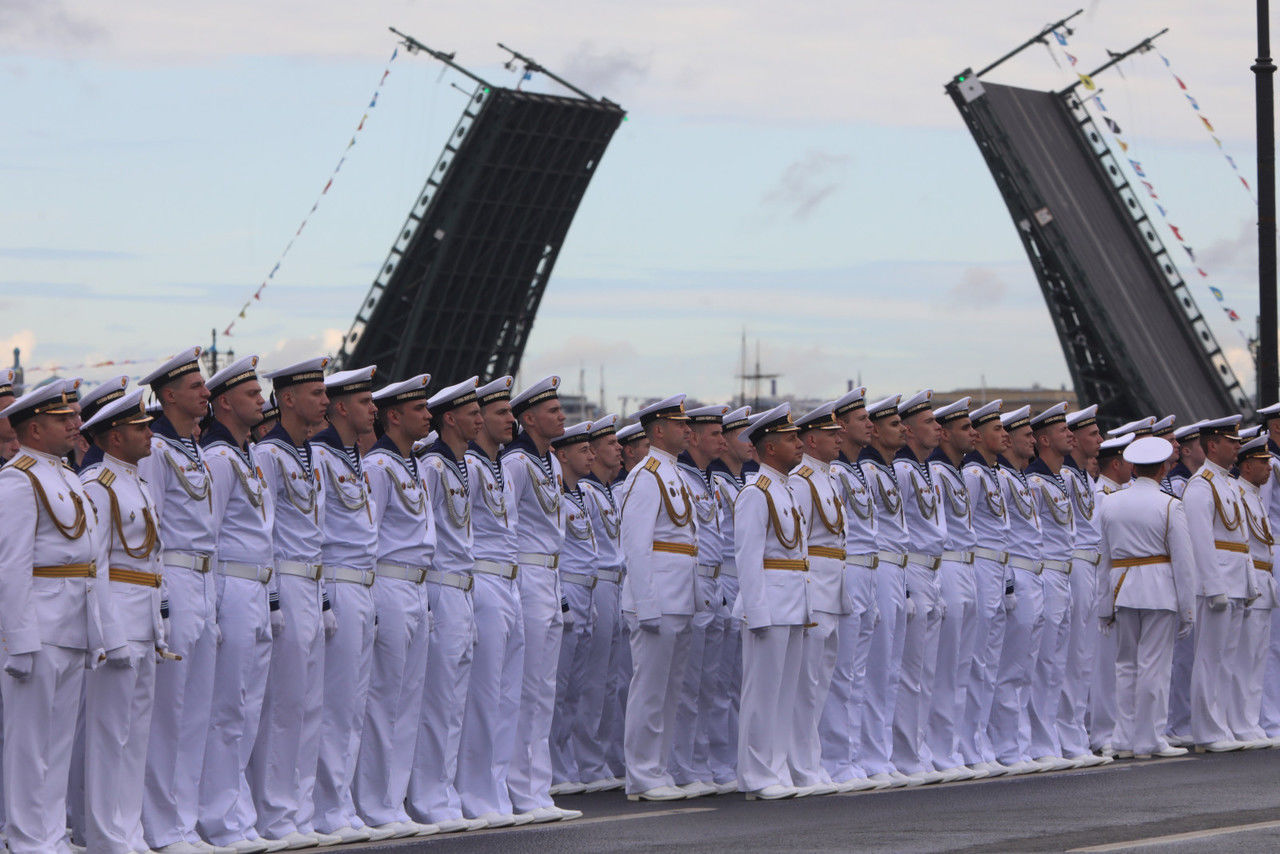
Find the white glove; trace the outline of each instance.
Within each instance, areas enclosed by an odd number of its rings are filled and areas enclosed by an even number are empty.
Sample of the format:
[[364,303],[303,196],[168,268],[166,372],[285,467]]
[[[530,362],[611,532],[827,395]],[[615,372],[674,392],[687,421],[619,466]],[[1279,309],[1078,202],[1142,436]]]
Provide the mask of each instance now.
[[162,624],[162,646],[167,649],[169,646],[172,635],[171,624],[169,617],[164,617],[161,622]]
[[1180,615],[1179,624],[1176,636],[1179,639],[1185,638],[1191,635],[1194,625],[1193,618],[1190,613],[1184,613]]
[[215,640],[217,645],[221,645],[223,641],[223,634],[219,624],[215,621],[213,625]]
[[1016,593],[1010,592],[1005,594],[1004,595],[1004,608],[1007,613],[1011,613],[1016,609],[1017,603]]
[[881,622],[882,617],[881,613],[877,607],[874,614],[873,629],[879,626]]
[[322,611],[322,622],[326,641],[331,640],[336,634],[338,630],[338,622],[335,613],[331,610]]
[[660,618],[647,618],[639,621],[639,625],[642,630],[650,633],[657,634],[660,632],[661,620]]
[[1099,617],[1100,625],[1100,630],[1103,635],[1108,636],[1112,633],[1114,621],[1114,618],[1110,617]]
[[8,654],[3,670],[15,679],[25,679],[31,675],[34,666],[35,652]]
[[763,626],[753,627],[750,629],[754,636],[758,638],[762,638],[768,634],[770,626],[767,625]]
[[914,600],[908,597],[905,601],[905,616],[908,621],[912,620],[916,616],[917,610]]
[[278,609],[269,613],[270,628],[272,637],[275,638],[279,637],[283,631],[285,626],[285,620],[283,612]]
[[109,667],[120,669],[126,669],[132,666],[132,658],[127,644],[108,651],[106,654],[106,662]]
[[1211,610],[1217,612],[1225,610],[1228,605],[1228,597],[1224,594],[1217,594],[1208,598],[1208,605]]
[[939,612],[939,619],[945,619],[947,615],[947,608],[946,603],[940,600],[938,604],[937,609]]

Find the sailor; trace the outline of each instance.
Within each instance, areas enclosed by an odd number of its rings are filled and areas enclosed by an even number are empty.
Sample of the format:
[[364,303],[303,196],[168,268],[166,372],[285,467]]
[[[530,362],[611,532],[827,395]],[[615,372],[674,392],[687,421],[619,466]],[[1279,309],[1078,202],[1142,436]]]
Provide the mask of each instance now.
[[253,442],[258,442],[265,438],[275,427],[279,420],[280,414],[280,408],[273,393],[264,401],[259,418],[253,427],[251,437]]
[[591,471],[578,481],[595,535],[597,558],[593,596],[595,622],[585,655],[584,668],[595,677],[583,686],[576,723],[571,732],[571,752],[577,762],[585,793],[623,788],[622,739],[625,688],[623,658],[629,659],[626,637],[622,631],[620,598],[625,562],[621,547],[620,512],[610,484],[621,465],[621,447],[616,438],[617,415],[608,414],[593,421],[589,435],[592,457]]
[[558,397],[559,376],[546,376],[511,398],[511,409],[522,431],[503,449],[501,459],[503,478],[511,483],[517,540],[518,584],[521,598],[525,648],[517,737],[524,740],[515,753],[508,774],[508,786],[515,811],[532,814],[538,823],[579,817],[580,811],[557,808],[549,791],[552,779],[549,740],[555,693],[559,648],[563,630],[562,597],[557,569],[566,530],[559,462],[551,452],[551,440],[564,433],[565,416]]
[[[1030,755],[1045,771],[1076,767],[1075,761],[1065,759],[1059,737],[1058,721],[1064,697],[1063,684],[1066,670],[1073,606],[1070,578],[1076,533],[1075,511],[1070,489],[1064,478],[1065,460],[1074,447],[1073,433],[1066,422],[1066,401],[1047,408],[1033,417],[1030,423],[1035,444],[1035,456],[1025,468],[1026,478],[1041,525],[1042,541],[1040,556],[1042,560],[1043,626],[1038,649],[1035,653],[1030,695],[1029,718],[1031,728]],[[1078,603],[1083,609],[1090,600]]]
[[271,558],[275,505],[249,449],[250,428],[258,420],[263,402],[257,371],[258,356],[242,357],[212,376],[207,383],[213,414],[199,441],[212,478],[212,500],[217,537],[216,554],[217,621],[222,638],[215,667],[211,722],[200,785],[200,833],[213,844],[244,852],[268,850],[255,828],[257,818],[247,774],[249,761],[257,739],[270,662],[272,637],[283,629],[283,615],[271,586],[274,570]]
[[[1176,437],[1176,416],[1171,414],[1154,422],[1152,429],[1152,435],[1170,442],[1172,450],[1168,468],[1170,469],[1180,461],[1180,443]],[[1171,495],[1179,495],[1174,490],[1167,473],[1161,484],[1162,488]]]
[[413,821],[404,807],[420,729],[431,621],[425,580],[438,548],[437,528],[427,497],[433,493],[423,482],[422,470],[412,452],[414,443],[428,435],[433,419],[428,407],[429,374],[422,374],[388,385],[373,394],[383,434],[363,459],[378,538],[372,595],[377,617],[368,695],[353,788],[356,808],[363,823],[377,833],[391,831],[391,839],[431,834],[431,827]]
[[879,549],[876,576],[876,600],[879,622],[874,628],[867,664],[859,765],[872,782],[889,786],[904,786],[911,782],[923,783],[923,779],[911,781],[893,766],[893,722],[908,621],[915,616],[915,606],[907,592],[905,571],[909,538],[897,479],[889,462],[905,444],[904,427],[897,409],[901,396],[896,394],[867,405],[866,411],[871,423],[870,441],[861,450],[857,459],[875,506],[876,538]]
[[1175,634],[1190,634],[1195,596],[1195,565],[1182,502],[1162,492],[1159,483],[1173,448],[1167,440],[1150,436],[1130,442],[1122,452],[1126,460],[1134,465],[1137,477],[1130,488],[1107,497],[1100,506],[1101,552],[1095,609],[1102,620],[1105,632],[1117,634],[1116,687],[1118,728],[1114,739],[1123,754],[1142,758],[1186,754],[1185,748],[1170,747],[1163,737],[1167,707],[1167,692]]
[[716,487],[707,467],[724,452],[723,419],[729,407],[716,405],[687,410],[691,431],[689,446],[677,457],[677,467],[693,501],[698,526],[698,558],[694,612],[689,641],[689,654],[680,691],[670,769],[675,784],[691,798],[714,794],[718,791],[710,765],[710,720],[728,620],[728,610],[719,578],[726,551],[732,551],[732,542],[725,541]]
[[964,397],[933,411],[940,430],[940,442],[928,459],[929,471],[940,501],[947,531],[938,576],[945,615],[940,628],[936,662],[930,687],[931,706],[925,726],[925,739],[932,757],[933,769],[946,775],[944,781],[987,777],[987,772],[969,769],[960,748],[959,728],[962,724],[980,623],[976,616],[977,592],[973,562],[977,541],[972,519],[974,509],[960,468],[966,455],[974,451],[976,435],[968,412],[971,397]]
[[[1280,606],[1271,610],[1271,628],[1269,648],[1265,670],[1263,694],[1260,717],[1261,726],[1274,746],[1280,746]],[[1269,519],[1280,519],[1280,404],[1274,404],[1258,411],[1268,435],[1267,447],[1271,455],[1270,463],[1271,475],[1261,491],[1264,505]]]
[[1271,747],[1271,741],[1260,724],[1264,676],[1270,640],[1272,610],[1277,607],[1277,593],[1273,570],[1275,554],[1275,538],[1260,492],[1271,476],[1271,455],[1267,445],[1269,436],[1261,435],[1242,445],[1237,460],[1244,518],[1248,536],[1255,596],[1246,603],[1236,659],[1228,665],[1232,682],[1231,703],[1228,707],[1228,720],[1235,739],[1244,743],[1246,749]]
[[785,798],[808,792],[793,785],[789,755],[795,743],[794,706],[802,667],[804,632],[811,623],[807,552],[804,526],[788,485],[787,473],[801,461],[803,447],[790,414],[790,405],[785,403],[754,417],[741,436],[754,444],[760,464],[759,475],[740,492],[735,507],[735,564],[739,573],[740,591],[732,616],[743,621],[743,680],[741,698],[738,769],[740,785],[748,800]]
[[[1091,747],[1101,755],[1111,759],[1116,753],[1113,741],[1117,726],[1115,668],[1117,641],[1115,633],[1095,637],[1096,648],[1093,674],[1089,691],[1089,734]],[[1095,497],[1100,507],[1106,496],[1126,488],[1132,477],[1133,465],[1123,458],[1124,448],[1135,438],[1132,432],[1104,440],[1099,447],[1098,462],[1099,474],[1095,482]]]
[[1076,529],[1072,544],[1070,581],[1072,606],[1063,685],[1063,698],[1058,714],[1058,735],[1063,757],[1082,767],[1106,764],[1110,759],[1092,753],[1087,729],[1088,689],[1092,679],[1099,631],[1094,607],[1097,567],[1101,558],[1099,520],[1096,495],[1086,467],[1095,462],[1103,438],[1096,419],[1097,405],[1091,405],[1067,414],[1066,422],[1071,431],[1074,444],[1072,451],[1064,460],[1060,474],[1067,486],[1071,497]]
[[691,433],[681,394],[658,401],[638,411],[637,415],[651,446],[646,457],[629,472],[621,488],[622,544],[627,563],[621,602],[629,633],[633,667],[625,715],[624,746],[628,800],[678,800],[686,797],[686,792],[676,786],[667,766],[675,733],[679,693],[689,652],[692,617],[695,613],[698,524],[691,495],[677,467],[677,456],[688,447]]
[[830,469],[839,452],[841,427],[834,414],[834,401],[828,401],[795,420],[802,446],[802,458],[789,474],[788,485],[794,505],[799,510],[806,541],[809,569],[806,580],[810,617],[803,634],[799,676],[793,702],[791,727],[792,740],[786,751],[792,785],[813,795],[834,794],[838,789],[822,762],[819,722],[829,693],[839,649],[839,624],[842,618],[853,611],[850,592],[845,589],[845,510]]
[[1003,497],[1010,522],[1009,541],[1009,561],[1017,603],[1008,617],[999,665],[990,726],[992,739],[998,761],[1013,775],[1044,770],[1031,760],[1029,705],[1032,701],[1031,690],[1044,627],[1044,605],[1041,522],[1034,497],[1024,471],[1035,455],[1036,441],[1030,422],[1030,407],[1025,406],[1000,416],[1009,438],[1007,450],[998,462]]
[[258,738],[250,761],[249,778],[255,801],[258,831],[265,839],[284,841],[292,850],[318,842],[337,844],[338,838],[315,832],[313,801],[323,707],[325,638],[338,628],[321,583],[324,505],[309,436],[322,428],[328,403],[323,374],[328,358],[315,358],[263,375],[271,380],[281,413],[274,429],[252,448],[253,458],[267,484],[275,512],[273,535],[273,578],[284,626],[273,642]]
[[905,517],[908,536],[904,542],[907,547],[906,586],[913,601],[915,616],[908,619],[893,725],[893,762],[898,771],[926,783],[938,782],[945,777],[933,769],[923,735],[930,708],[932,666],[928,661],[930,650],[936,650],[945,609],[937,576],[946,535],[945,516],[938,507],[938,498],[926,461],[938,444],[940,431],[931,406],[931,390],[927,389],[899,402],[898,410],[905,430],[905,444],[894,457],[893,464]]
[[590,440],[592,422],[584,421],[567,427],[562,435],[552,440],[552,447],[562,472],[566,532],[559,568],[564,619],[564,631],[559,652],[555,705],[553,716],[550,746],[554,781],[551,794],[570,794],[585,791],[585,785],[571,742],[579,724],[582,700],[587,684],[601,681],[605,674],[588,670],[587,658],[595,628],[594,590],[597,584],[597,532],[579,484],[590,472],[594,458]]
[[615,482],[619,484],[625,479],[626,475],[645,459],[648,455],[650,443],[643,424],[638,422],[618,428],[617,437],[622,449],[622,462],[620,471]]
[[1189,478],[1204,462],[1204,451],[1199,442],[1199,422],[1176,429],[1174,433],[1178,449],[1178,460],[1167,476],[1168,485],[1176,496],[1181,498]]
[[21,446],[0,472],[0,506],[4,506],[7,530],[0,540],[0,635],[6,652],[0,681],[4,710],[3,772],[7,847],[14,854],[44,854],[67,851],[65,836],[68,775],[85,670],[105,654],[116,663],[129,656],[128,647],[118,638],[106,651],[96,594],[99,520],[82,486],[61,458],[71,450],[76,421],[62,383],[49,383],[16,399],[0,412],[16,432]]
[[[104,381],[79,396],[80,418],[83,424],[87,424],[103,407],[124,397],[129,381],[127,376],[121,375]],[[96,446],[93,435],[85,433],[88,447],[81,459],[79,473],[83,473],[102,462],[102,451]],[[5,377],[0,371],[0,382]],[[0,405],[4,405],[1,398]],[[0,453],[1,460],[4,453]]]
[[964,457],[962,471],[971,506],[971,519],[975,536],[974,561],[976,642],[965,705],[964,722],[958,730],[961,754],[969,768],[992,776],[1002,775],[1008,769],[996,760],[995,749],[989,734],[995,691],[1007,622],[1018,601],[1009,565],[1009,519],[998,467],[1001,456],[1008,444],[1008,437],[1001,418],[1002,399],[995,399],[971,411],[968,417],[976,432],[975,449]]
[[67,461],[78,474],[83,464],[84,459],[91,446],[84,434],[80,432],[84,422],[81,412],[80,395],[84,383],[82,377],[73,377],[61,380],[67,393],[68,401],[74,411],[75,417],[76,434],[73,440],[73,451],[66,456]]
[[357,437],[373,431],[377,408],[372,398],[373,366],[337,372],[325,378],[328,426],[310,439],[314,463],[321,486],[324,581],[336,629],[326,640],[324,660],[324,704],[315,790],[315,829],[338,838],[344,843],[385,837],[385,831],[371,831],[357,815],[351,790],[369,690],[376,613],[371,588],[374,583],[378,535]]
[[514,814],[507,786],[507,775],[517,744],[517,730],[523,674],[524,627],[517,575],[518,546],[514,518],[515,497],[498,461],[500,447],[513,441],[515,422],[510,403],[512,377],[502,376],[475,389],[483,424],[464,454],[473,530],[472,602],[477,628],[466,705],[462,725],[456,783],[464,817],[483,819],[490,828],[534,821],[534,813]]
[[1234,662],[1243,625],[1246,600],[1253,598],[1255,586],[1250,562],[1247,525],[1244,518],[1240,485],[1228,475],[1228,467],[1233,465],[1241,445],[1236,431],[1242,416],[1236,415],[1201,422],[1200,438],[1207,460],[1188,482],[1183,499],[1198,575],[1195,645],[1191,685],[1191,729],[1197,752],[1235,750],[1244,745],[1233,736],[1230,725],[1231,679],[1230,666]]
[[[1168,729],[1167,736],[1170,743],[1176,746],[1189,747],[1194,744],[1191,735],[1190,689],[1191,673],[1194,655],[1194,629],[1191,634],[1175,640],[1169,697]],[[1179,460],[1165,477],[1167,491],[1179,498],[1183,497],[1188,480],[1203,463],[1205,456],[1199,438],[1199,422],[1175,430]],[[1266,496],[1269,486],[1264,486],[1262,495]]]
[[163,412],[152,424],[152,453],[139,462],[139,472],[159,510],[164,583],[163,593],[168,605],[169,647],[181,658],[156,672],[155,705],[151,725],[142,815],[150,847],[165,852],[186,852],[198,849],[199,786],[210,720],[219,633],[217,622],[217,576],[213,573],[217,535],[212,496],[212,478],[194,433],[208,410],[209,393],[199,369],[200,348],[192,346],[142,378],[160,403]]
[[[717,667],[717,686],[713,691],[713,705],[708,725],[710,736],[710,763],[718,795],[738,791],[737,768],[737,743],[742,665],[741,621],[728,616],[725,626],[725,637]],[[734,534],[733,506],[752,470],[757,468],[753,446],[740,438],[749,422],[751,407],[741,407],[725,414],[722,419],[723,452],[708,468],[716,487],[720,510],[721,533],[726,546],[721,559],[720,584],[724,607],[730,611],[739,594],[739,582],[733,550]]]
[[878,615],[876,585],[879,559],[876,539],[875,504],[862,469],[856,462],[863,448],[870,443],[872,428],[865,404],[865,387],[857,387],[834,401],[832,411],[842,430],[838,431],[839,452],[829,468],[845,514],[845,547],[844,588],[852,609],[839,620],[837,656],[827,700],[819,723],[824,765],[841,792],[859,791],[887,785],[870,781],[860,762],[862,751],[862,722],[866,693],[867,663]]

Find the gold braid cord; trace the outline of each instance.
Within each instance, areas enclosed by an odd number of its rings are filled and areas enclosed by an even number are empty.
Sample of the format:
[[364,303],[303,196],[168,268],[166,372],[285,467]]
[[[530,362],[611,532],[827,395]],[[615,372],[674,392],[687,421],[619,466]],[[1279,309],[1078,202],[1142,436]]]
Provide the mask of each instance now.
[[790,538],[785,537],[782,532],[781,521],[778,514],[775,503],[768,489],[762,489],[766,500],[769,517],[768,526],[772,528],[778,541],[784,549],[791,550],[799,548],[801,537],[801,521],[799,513],[793,505],[790,509],[793,521],[793,531]]
[[149,557],[156,547],[158,542],[157,530],[149,508],[144,506],[143,511],[143,517],[145,524],[145,531],[143,540],[140,546],[132,547],[128,544],[124,533],[121,512],[117,496],[112,487],[103,483],[104,488],[108,494],[111,509],[112,519],[118,541],[125,554],[135,559],[144,560]]
[[68,489],[71,500],[75,508],[75,515],[71,525],[64,525],[56,516],[50,504],[43,486],[38,477],[33,473],[24,469],[20,469],[28,476],[36,496],[56,530],[67,540],[76,540],[83,536],[87,528],[87,519],[82,499],[73,489]]
[[654,476],[667,514],[672,524],[678,527],[685,527],[690,523],[693,513],[693,506],[691,498],[685,486],[681,482],[680,494],[685,508],[679,513],[676,512],[663,480],[656,467],[648,469]]
[[1213,495],[1216,513],[1227,531],[1232,531],[1238,529],[1242,523],[1241,510],[1238,503],[1235,507],[1235,512],[1234,521],[1228,521],[1223,505],[1215,485],[1209,480],[1209,485]]
[[1243,506],[1250,533],[1254,538],[1267,547],[1272,547],[1275,541],[1265,514],[1259,519],[1255,517],[1249,509],[1248,504],[1244,502]]
[[845,531],[845,519],[842,504],[838,497],[833,496],[836,512],[836,518],[834,523],[828,519],[822,507],[821,497],[811,476],[806,476],[805,479],[809,487],[812,501],[816,515],[828,532],[838,537],[843,535]]

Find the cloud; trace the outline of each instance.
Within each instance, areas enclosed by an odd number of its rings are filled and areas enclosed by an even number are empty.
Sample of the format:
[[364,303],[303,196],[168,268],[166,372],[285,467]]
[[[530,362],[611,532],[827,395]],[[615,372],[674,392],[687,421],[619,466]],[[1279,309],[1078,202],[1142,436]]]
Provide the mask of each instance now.
[[984,267],[969,267],[964,270],[961,280],[946,291],[945,298],[947,303],[953,307],[988,308],[997,304],[1002,300],[1007,290],[1006,283],[991,269]]
[[64,248],[60,247],[0,247],[0,258],[7,258],[17,260],[48,261],[87,261],[132,260],[140,257],[133,253],[105,250]]
[[74,54],[76,48],[100,41],[105,37],[105,29],[97,23],[71,14],[61,0],[0,0],[0,44],[7,48],[18,48],[28,52],[33,46],[52,47],[56,53]]
[[843,180],[842,175],[843,169],[852,159],[848,156],[813,150],[787,166],[777,181],[763,196],[763,204],[771,215],[782,215],[798,221],[804,221],[828,198],[842,186]]
[[564,62],[564,72],[554,69],[560,76],[592,95],[597,97],[614,95],[629,83],[642,80],[648,75],[651,65],[651,57],[623,49],[598,50],[589,43],[585,43],[572,52]]
[[1243,270],[1257,270],[1258,234],[1256,222],[1243,221],[1236,237],[1218,240],[1198,252],[1197,256],[1201,266],[1210,271]]
[[24,329],[10,335],[6,338],[0,339],[0,364],[8,366],[12,352],[16,347],[21,350],[24,362],[29,360],[36,347],[36,336],[33,330]]

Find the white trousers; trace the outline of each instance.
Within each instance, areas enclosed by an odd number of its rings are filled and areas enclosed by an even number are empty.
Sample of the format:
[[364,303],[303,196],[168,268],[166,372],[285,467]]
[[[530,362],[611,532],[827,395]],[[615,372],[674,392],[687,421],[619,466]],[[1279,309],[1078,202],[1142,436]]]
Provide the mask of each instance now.
[[1072,593],[1069,575],[1047,568],[1041,575],[1043,587],[1043,628],[1033,670],[1029,714],[1031,738],[1030,752],[1033,759],[1062,756],[1063,752],[1059,739],[1058,718],[1063,699],[1063,683],[1065,678],[1072,613]]
[[196,825],[199,815],[199,787],[210,721],[217,651],[217,576],[211,572],[202,573],[187,569],[166,566],[164,573],[165,592],[168,598],[170,627],[169,649],[183,660],[167,662],[156,673],[155,702],[152,718],[146,766],[143,808],[143,821],[148,844],[156,849],[180,840],[197,841]]
[[1096,750],[1112,744],[1116,736],[1117,716],[1115,670],[1117,651],[1117,640],[1115,632],[1098,636],[1094,664],[1094,671],[1090,690],[1089,711],[1089,725],[1090,743]]
[[905,640],[905,575],[902,567],[882,562],[876,570],[876,602],[880,619],[874,628],[867,662],[865,703],[861,724],[862,728],[857,765],[869,776],[895,770],[891,760],[893,741],[892,726]]
[[283,632],[273,640],[259,733],[250,761],[249,776],[260,836],[276,840],[294,831],[307,832],[314,830],[314,791],[323,712],[325,644],[321,620],[321,595],[319,582],[285,574],[279,577],[279,604],[285,620]]
[[588,681],[603,679],[603,675],[587,672],[587,659],[594,631],[595,615],[593,600],[593,590],[581,585],[562,583],[563,596],[570,609],[564,613],[564,625],[557,667],[555,704],[553,712],[550,744],[553,783],[588,781],[582,776],[574,749],[572,735],[580,725],[578,718],[581,709],[582,693]]
[[604,715],[610,687],[610,681],[620,635],[621,612],[619,606],[620,584],[605,581],[598,583],[593,592],[594,621],[582,662],[580,683],[575,690],[578,700],[575,721],[570,733],[570,752],[576,761],[580,781],[589,783],[614,776],[607,759],[608,736],[603,729]]
[[11,854],[70,854],[65,838],[68,777],[85,673],[85,652],[45,644],[35,653],[32,674],[20,680],[0,671],[0,691],[3,695],[4,711],[3,777],[7,782],[5,790],[6,837]]
[[1242,599],[1230,599],[1227,608],[1216,612],[1208,606],[1206,597],[1197,597],[1196,638],[1191,687],[1191,717],[1192,737],[1196,744],[1233,740],[1228,707],[1231,703],[1231,671],[1243,626],[1244,608]]
[[866,690],[867,662],[878,614],[876,602],[876,570],[859,566],[845,565],[845,588],[850,591],[854,606],[853,612],[840,618],[838,630],[838,648],[830,686],[819,724],[823,765],[834,781],[841,782],[867,776],[856,763],[860,748],[862,716]]
[[1175,639],[1170,685],[1168,738],[1182,740],[1191,740],[1191,720],[1190,697],[1191,675],[1194,660],[1195,638],[1196,631],[1194,627],[1192,633],[1189,637]]
[[675,784],[667,768],[675,731],[679,692],[688,653],[691,630],[691,615],[662,615],[658,633],[641,629],[634,613],[623,614],[629,628],[633,667],[626,708],[624,742],[627,793],[637,793],[661,786]]
[[1260,723],[1269,738],[1280,738],[1280,608],[1271,609],[1270,616],[1271,628],[1268,647],[1267,662],[1265,668],[1263,698],[1260,715]]
[[722,605],[723,597],[717,578],[697,576],[695,596],[698,611],[692,616],[688,655],[679,692],[675,731],[669,770],[676,785],[711,781],[714,777],[710,764],[710,716],[712,712],[712,689],[719,677],[718,673],[728,618]]
[[743,791],[756,791],[771,785],[792,786],[787,753],[792,742],[794,696],[797,690],[803,652],[803,628],[799,626],[770,626],[762,635],[750,630],[743,630],[743,679],[741,697],[738,766],[739,788]]
[[255,580],[221,576],[217,578],[218,600],[217,623],[222,634],[215,667],[209,731],[200,783],[199,831],[203,838],[218,846],[258,836],[254,828],[257,820],[247,775],[250,758],[257,739],[270,662],[272,640],[268,612],[267,586]]
[[516,733],[517,741],[508,775],[508,788],[514,810],[521,812],[554,805],[549,792],[552,778],[549,744],[560,645],[563,633],[563,617],[558,573],[545,567],[521,565],[518,578],[524,625],[525,650],[519,714]]
[[831,778],[822,762],[822,748],[819,732],[819,722],[827,700],[839,650],[839,615],[815,611],[811,615],[812,624],[803,631],[800,667],[792,709],[791,726],[791,739],[787,750],[788,764],[793,785],[806,786],[829,783]]
[[1088,696],[1100,630],[1094,607],[1096,566],[1087,561],[1076,558],[1071,561],[1072,571],[1070,576],[1071,598],[1071,615],[1064,675],[1062,681],[1062,699],[1058,714],[1058,737],[1063,757],[1073,757],[1088,753],[1091,745],[1085,723],[1088,704]]
[[965,761],[959,750],[958,728],[962,724],[977,637],[978,621],[976,617],[977,596],[973,564],[944,561],[937,572],[946,611],[939,633],[932,680],[931,705],[925,727],[926,740],[935,768],[945,770],[964,765]]
[[130,668],[100,667],[85,676],[85,702],[89,713],[85,717],[84,796],[85,839],[88,850],[98,854],[121,854],[146,850],[141,817],[143,783],[156,675],[156,655],[153,644],[130,642],[131,664]]
[[431,619],[426,585],[398,579],[378,578],[372,589],[378,619],[373,650],[369,691],[353,790],[358,813],[365,825],[374,826],[409,820],[404,804],[415,754],[427,666]]
[[932,766],[924,741],[924,725],[929,713],[932,685],[926,680],[926,672],[934,670],[926,663],[931,649],[936,659],[938,639],[942,621],[942,607],[941,592],[936,570],[931,570],[910,562],[906,569],[906,585],[916,609],[914,617],[905,620],[902,627],[904,635],[903,652],[892,725],[892,761],[895,768],[905,774],[921,772]]
[[990,722],[990,736],[998,762],[1008,765],[1031,759],[1028,714],[1033,674],[1044,625],[1044,591],[1039,575],[1026,570],[1014,569],[1013,574],[1017,604],[1013,612],[1007,617]]
[[1004,565],[982,558],[976,558],[973,567],[975,587],[974,636],[975,642],[964,701],[964,719],[957,732],[959,752],[965,765],[994,761],[995,753],[988,733],[1006,625],[1004,602],[1007,569]]
[[1163,735],[1167,717],[1169,674],[1171,668],[1173,645],[1178,623],[1177,616],[1173,611],[1119,607],[1113,632],[1117,635],[1116,688],[1118,716],[1115,748],[1132,750],[1135,754],[1148,755],[1166,746]]
[[1271,609],[1257,609],[1247,606],[1243,612],[1239,642],[1231,672],[1231,703],[1228,708],[1228,722],[1236,739],[1246,741],[1266,738],[1260,723],[1263,683],[1271,629]]
[[513,812],[507,785],[507,776],[514,752],[523,676],[524,630],[521,601],[516,581],[476,572],[472,594],[473,610],[477,631],[461,733],[456,784],[464,815],[473,818],[492,812],[507,814]]
[[707,724],[709,760],[713,783],[724,784],[734,781],[737,775],[737,736],[739,724],[739,703],[742,669],[741,622],[731,618],[730,611],[739,593],[738,577],[722,572],[719,581],[722,598],[722,631],[718,638],[719,647],[713,654],[716,660],[714,679],[709,686],[704,685],[704,691],[709,689],[711,698],[701,701],[710,705]]

